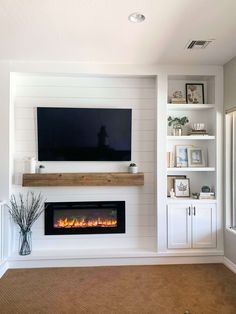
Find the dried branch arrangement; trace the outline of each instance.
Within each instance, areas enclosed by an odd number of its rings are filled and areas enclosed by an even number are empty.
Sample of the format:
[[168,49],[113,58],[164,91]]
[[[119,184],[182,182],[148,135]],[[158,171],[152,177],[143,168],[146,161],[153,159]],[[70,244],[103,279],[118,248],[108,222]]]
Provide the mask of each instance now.
[[44,200],[40,192],[38,195],[33,192],[28,192],[25,201],[22,194],[19,194],[18,202],[14,194],[10,197],[10,206],[8,206],[9,213],[12,217],[14,222],[20,227],[20,238],[19,255],[27,255],[31,253],[31,228],[33,224],[40,216],[44,209]]
[[20,229],[24,231],[29,231],[31,228],[33,224],[39,217],[42,213],[44,209],[44,201],[45,201],[41,194],[42,193],[36,194],[33,192],[28,192],[25,201],[23,196],[20,192],[18,202],[15,196],[16,195],[12,195],[10,199],[10,205],[12,206],[8,206],[9,212],[13,219],[15,223],[19,225]]

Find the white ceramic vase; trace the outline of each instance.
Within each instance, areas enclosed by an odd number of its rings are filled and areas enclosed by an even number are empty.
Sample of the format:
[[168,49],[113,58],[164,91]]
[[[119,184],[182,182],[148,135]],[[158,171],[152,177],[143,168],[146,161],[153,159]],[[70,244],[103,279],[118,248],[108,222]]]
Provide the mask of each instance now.
[[132,166],[128,168],[129,173],[138,173],[138,167],[136,166]]

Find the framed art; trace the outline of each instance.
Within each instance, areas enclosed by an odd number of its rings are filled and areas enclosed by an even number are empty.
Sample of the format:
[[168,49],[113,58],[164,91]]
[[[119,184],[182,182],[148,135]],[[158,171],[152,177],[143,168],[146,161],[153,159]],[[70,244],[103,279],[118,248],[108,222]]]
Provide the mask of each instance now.
[[186,83],[186,102],[189,104],[204,104],[204,84],[200,83]]
[[179,179],[175,179],[174,182],[175,196],[178,197],[190,197],[190,182],[189,178],[185,178],[181,179],[177,178]]
[[174,180],[177,179],[184,179],[187,177],[184,175],[168,175],[167,178],[167,197],[170,197],[170,193],[171,189],[174,189]]
[[188,167],[188,148],[193,146],[186,146],[176,145],[175,148],[175,153],[176,167]]
[[202,148],[193,147],[189,147],[188,150],[188,163],[189,167],[205,167],[206,164],[205,163],[204,152]]

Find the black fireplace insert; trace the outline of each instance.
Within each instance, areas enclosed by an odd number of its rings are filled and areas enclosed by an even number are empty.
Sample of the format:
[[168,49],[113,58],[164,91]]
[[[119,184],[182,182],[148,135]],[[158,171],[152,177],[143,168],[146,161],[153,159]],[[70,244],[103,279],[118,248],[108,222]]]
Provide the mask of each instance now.
[[97,201],[95,202],[55,202],[45,203],[45,235],[54,235],[77,234],[96,234],[119,233],[125,233],[125,201]]

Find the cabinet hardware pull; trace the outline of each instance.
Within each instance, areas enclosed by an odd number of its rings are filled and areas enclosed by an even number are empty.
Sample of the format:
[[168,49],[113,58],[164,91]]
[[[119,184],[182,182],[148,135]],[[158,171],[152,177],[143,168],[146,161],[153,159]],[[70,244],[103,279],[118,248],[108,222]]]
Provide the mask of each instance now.
[[194,205],[194,217],[196,214],[196,207]]
[[190,217],[191,213],[191,207],[189,205],[188,210],[188,214]]

